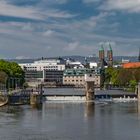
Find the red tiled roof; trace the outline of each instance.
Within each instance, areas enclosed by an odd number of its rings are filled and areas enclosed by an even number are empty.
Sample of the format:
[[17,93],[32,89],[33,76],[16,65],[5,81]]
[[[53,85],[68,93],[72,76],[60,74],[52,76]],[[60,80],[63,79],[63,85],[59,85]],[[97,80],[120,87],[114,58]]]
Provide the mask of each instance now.
[[122,64],[123,68],[136,68],[140,67],[140,62],[129,62],[131,63],[126,63]]

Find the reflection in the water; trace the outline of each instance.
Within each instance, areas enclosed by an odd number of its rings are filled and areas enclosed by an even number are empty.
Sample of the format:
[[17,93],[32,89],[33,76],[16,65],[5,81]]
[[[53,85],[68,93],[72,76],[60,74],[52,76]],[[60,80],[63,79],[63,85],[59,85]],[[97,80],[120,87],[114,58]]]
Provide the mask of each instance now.
[[5,105],[7,106],[0,107],[0,114],[4,113],[9,114],[14,114],[12,115],[18,117],[22,116],[24,110],[23,109],[21,106],[13,106]]
[[44,105],[40,104],[33,104],[32,103],[31,108],[34,109],[42,110],[42,106]]
[[95,103],[93,102],[86,102],[85,105],[85,117],[90,117],[94,116],[95,108]]
[[7,106],[0,108],[0,140],[32,140],[36,139],[49,140],[89,140],[93,139],[102,140],[111,140],[124,139],[130,140],[132,139],[139,140],[140,138],[139,132],[140,128],[140,119],[137,118],[137,113],[139,118],[140,118],[140,102],[118,103],[108,103],[103,102],[99,103],[89,102],[83,103],[69,102],[44,102],[43,106],[33,106],[35,107],[27,106]]

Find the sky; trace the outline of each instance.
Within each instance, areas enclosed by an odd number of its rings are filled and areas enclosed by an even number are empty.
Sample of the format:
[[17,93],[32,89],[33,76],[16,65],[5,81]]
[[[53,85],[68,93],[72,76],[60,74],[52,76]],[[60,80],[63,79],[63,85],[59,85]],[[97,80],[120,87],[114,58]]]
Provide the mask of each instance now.
[[19,59],[26,58],[51,57],[55,56],[78,55],[88,56],[89,55],[98,55],[98,51],[103,44],[106,51],[109,47],[107,47],[111,44],[115,56],[138,56],[139,52],[140,42],[140,0],[0,0],[0,58],[15,58]]

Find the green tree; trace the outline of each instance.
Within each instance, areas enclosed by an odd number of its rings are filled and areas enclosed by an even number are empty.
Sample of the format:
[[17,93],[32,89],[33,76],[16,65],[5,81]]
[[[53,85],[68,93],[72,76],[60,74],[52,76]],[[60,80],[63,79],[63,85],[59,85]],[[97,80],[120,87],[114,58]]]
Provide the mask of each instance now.
[[118,74],[119,72],[117,68],[114,68],[110,67],[106,69],[105,72],[105,83],[109,84],[118,85]]
[[8,86],[9,84],[11,88],[11,79],[15,79],[15,80],[13,80],[15,84],[16,78],[17,79],[21,79],[19,81],[20,86],[22,86],[24,82],[24,71],[22,69],[17,63],[13,62],[9,62],[4,60],[0,60],[0,73],[1,71],[0,76],[1,76],[0,80],[0,83],[4,83],[2,82],[5,81],[5,76],[8,83]]
[[129,83],[129,85],[131,89],[131,91],[135,91],[136,85],[137,85],[137,81],[135,80],[130,80]]

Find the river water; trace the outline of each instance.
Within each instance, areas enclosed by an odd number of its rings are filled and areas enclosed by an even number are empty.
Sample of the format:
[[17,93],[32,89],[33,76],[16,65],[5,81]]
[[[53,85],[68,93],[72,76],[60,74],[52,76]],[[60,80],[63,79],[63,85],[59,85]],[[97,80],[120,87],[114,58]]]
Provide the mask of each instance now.
[[[57,101],[58,102],[44,102],[41,108],[34,108],[30,106],[26,105],[20,106],[7,106],[0,108],[0,140],[93,140],[136,140],[140,140],[140,106],[137,101],[129,102],[104,102],[102,101],[93,103]],[[67,90],[66,88],[62,90]]]

